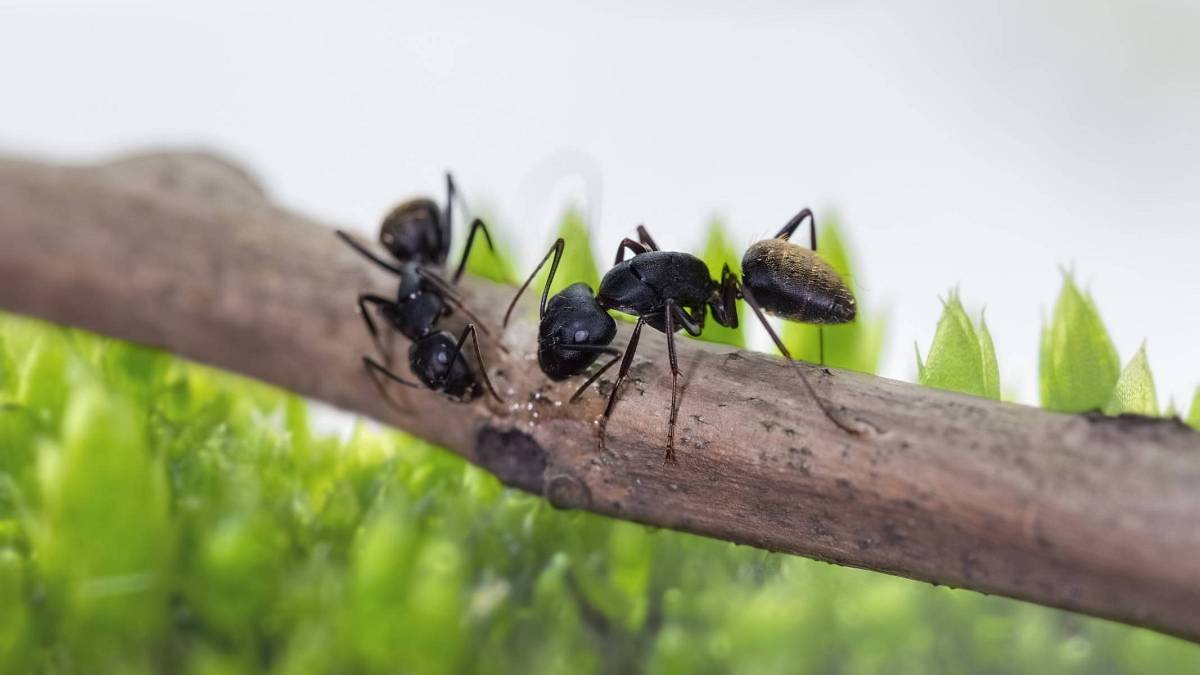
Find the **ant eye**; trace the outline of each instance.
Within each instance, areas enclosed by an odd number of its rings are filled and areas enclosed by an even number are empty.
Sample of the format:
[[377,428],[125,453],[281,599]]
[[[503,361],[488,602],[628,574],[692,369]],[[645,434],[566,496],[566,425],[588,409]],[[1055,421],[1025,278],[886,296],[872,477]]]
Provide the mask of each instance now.
[[589,334],[586,330],[581,329],[575,331],[574,336],[574,343],[584,343],[588,340]]
[[382,239],[385,244],[391,244],[394,240],[393,236],[390,232],[386,232],[382,234]]
[[448,363],[449,359],[448,355],[444,352],[438,352],[435,358],[440,364],[444,364]]

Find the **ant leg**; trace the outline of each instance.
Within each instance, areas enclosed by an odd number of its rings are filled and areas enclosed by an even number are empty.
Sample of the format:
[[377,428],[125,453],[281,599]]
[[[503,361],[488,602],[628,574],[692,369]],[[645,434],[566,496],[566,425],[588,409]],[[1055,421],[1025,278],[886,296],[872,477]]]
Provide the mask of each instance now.
[[495,252],[493,241],[485,224],[481,219],[476,218],[472,221],[465,247],[462,254],[459,264],[452,278],[452,283],[457,284],[462,276],[477,233],[482,231],[487,244],[490,251]]
[[345,243],[361,255],[377,265],[397,275],[402,275],[403,271],[394,265],[378,257],[354,239],[354,236],[343,230],[337,230],[336,235]]
[[471,338],[480,372],[481,377],[490,393],[495,400],[500,403],[504,403],[504,399],[499,396],[494,387],[487,373],[487,369],[482,356],[474,324],[468,323],[464,328],[457,342],[454,353],[447,368],[447,373],[451,370],[461,355],[462,348],[468,336]]
[[626,249],[633,252],[634,256],[646,253],[649,249],[644,245],[629,238],[624,238],[618,247],[615,259],[614,265],[624,261],[624,254]]
[[600,444],[602,451],[606,448],[605,436],[607,423],[615,406],[619,392],[620,386],[627,375],[630,368],[645,321],[645,317],[639,317],[627,345],[618,375],[615,381],[605,409],[598,423],[598,429]]
[[658,246],[648,232],[644,225],[638,225],[637,230],[638,240],[652,251],[656,251],[660,250]]
[[860,429],[849,426],[837,417],[833,413],[827,405],[817,394],[815,390],[775,331],[770,325],[758,304],[749,290],[742,286],[741,291],[742,295],[772,339],[776,346],[787,360],[804,385],[808,392],[828,419],[845,431],[856,435],[862,433]]
[[804,208],[795,216],[776,234],[774,238],[785,240],[789,240],[791,236],[794,232],[806,218],[810,221],[811,250],[816,251],[817,243],[815,229],[815,218],[810,208]]
[[736,277],[726,263],[722,270],[718,299],[709,301],[716,322],[720,325],[731,328],[737,328],[739,324],[736,302],[739,296],[740,288]]
[[572,347],[572,351],[578,351],[602,353],[611,355],[613,358],[600,368],[583,383],[573,394],[568,401],[574,403],[581,397],[584,392],[620,359],[622,353],[618,349],[611,347],[605,347],[589,345],[576,345]]
[[693,337],[698,337],[702,332],[705,319],[705,306],[694,309],[691,315],[683,308],[672,303],[668,303],[668,313],[673,313],[675,319],[678,320],[686,332]]
[[374,321],[371,317],[368,305],[373,305],[383,308],[395,308],[396,303],[383,297],[372,294],[359,294],[357,301],[358,309],[380,355],[389,366],[391,362],[391,352],[382,342]]
[[516,304],[519,298],[532,282],[549,258],[553,255],[553,260],[545,287],[542,294],[539,314],[539,318],[544,316],[548,293],[550,287],[560,261],[565,245],[564,239],[560,237],[554,243],[532,273],[516,293],[505,313],[502,328],[506,328]]
[[679,308],[669,299],[666,304],[665,322],[669,361],[672,378],[672,395],[668,429],[668,439],[666,453],[664,460],[665,464],[675,464],[674,447],[675,429],[678,412],[677,394],[679,371],[675,347],[675,314]]
[[402,413],[407,412],[392,398],[380,376],[386,377],[387,379],[412,388],[421,388],[416,384],[408,381],[395,374],[385,366],[367,356],[363,356],[362,361],[366,371],[382,398],[395,410]]

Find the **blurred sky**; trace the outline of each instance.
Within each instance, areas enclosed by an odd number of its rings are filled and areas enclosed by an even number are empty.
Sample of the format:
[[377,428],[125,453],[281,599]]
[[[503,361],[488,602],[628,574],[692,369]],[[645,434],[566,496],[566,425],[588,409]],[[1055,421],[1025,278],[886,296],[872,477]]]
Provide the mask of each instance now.
[[82,160],[147,146],[200,144],[233,154],[258,172],[281,201],[338,223],[370,230],[397,198],[438,190],[443,169],[453,168],[473,205],[501,215],[527,264],[548,244],[555,221],[567,200],[588,200],[598,219],[594,241],[604,259],[636,224],[645,222],[665,247],[699,248],[706,221],[721,214],[741,246],[773,232],[803,205],[841,216],[858,256],[861,304],[891,313],[883,374],[908,379],[915,375],[913,342],[927,351],[945,294],[957,284],[969,308],[986,307],[1006,389],[1035,403],[1039,329],[1060,288],[1060,268],[1073,268],[1094,294],[1125,362],[1145,337],[1161,398],[1187,405],[1200,378],[1200,285],[1200,2],[861,3],[839,2],[542,3],[230,2],[0,1],[0,151]]

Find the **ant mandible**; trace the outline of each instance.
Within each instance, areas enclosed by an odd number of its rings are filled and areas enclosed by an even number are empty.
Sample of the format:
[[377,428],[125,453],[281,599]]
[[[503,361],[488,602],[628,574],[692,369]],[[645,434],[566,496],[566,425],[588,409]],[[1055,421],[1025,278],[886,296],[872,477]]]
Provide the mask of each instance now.
[[[773,238],[755,243],[743,255],[741,280],[725,264],[719,282],[712,280],[705,262],[685,252],[661,251],[644,227],[638,227],[638,242],[625,238],[618,247],[615,264],[603,278],[595,299],[600,306],[638,316],[600,423],[601,438],[616,403],[622,381],[627,375],[645,323],[667,335],[668,355],[672,377],[672,400],[669,420],[666,462],[674,462],[674,442],[678,408],[678,367],[674,334],[681,328],[696,337],[703,331],[707,307],[719,325],[737,328],[736,300],[745,300],[827,418],[849,433],[859,432],[836,417],[818,395],[764,315],[769,313],[791,321],[820,324],[839,324],[854,320],[857,311],[853,294],[838,273],[816,254],[815,219],[807,207],[794,216]],[[813,248],[807,249],[788,241],[804,220],[809,220]],[[634,254],[628,261],[623,258],[627,250]]]

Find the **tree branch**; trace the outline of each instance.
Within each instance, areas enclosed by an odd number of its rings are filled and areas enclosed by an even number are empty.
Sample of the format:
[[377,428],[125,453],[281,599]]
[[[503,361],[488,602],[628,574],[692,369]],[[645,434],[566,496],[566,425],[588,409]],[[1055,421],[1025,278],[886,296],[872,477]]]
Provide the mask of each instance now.
[[[388,409],[363,373],[358,357],[372,349],[352,302],[360,291],[390,292],[395,283],[339,243],[326,226],[273,207],[246,173],[203,154],[146,156],[95,168],[67,168],[14,160],[0,161],[0,307],[166,349],[394,424],[458,452],[510,485],[544,496],[555,504],[804,556],[1076,610],[1200,641],[1200,436],[1173,421],[1061,415],[854,373],[803,366],[822,398],[869,429],[862,436],[850,436],[828,421],[779,359],[685,340],[679,352],[686,382],[681,398],[679,464],[663,466],[670,384],[662,335],[648,332],[609,429],[608,452],[599,451],[593,429],[604,400],[593,390],[576,406],[565,402],[575,381],[552,386],[539,372],[534,356],[536,328],[530,311],[505,337],[511,356],[484,340],[495,380],[510,404],[455,404],[427,391],[394,390],[405,411]],[[463,292],[494,327],[512,290],[470,280]]]

